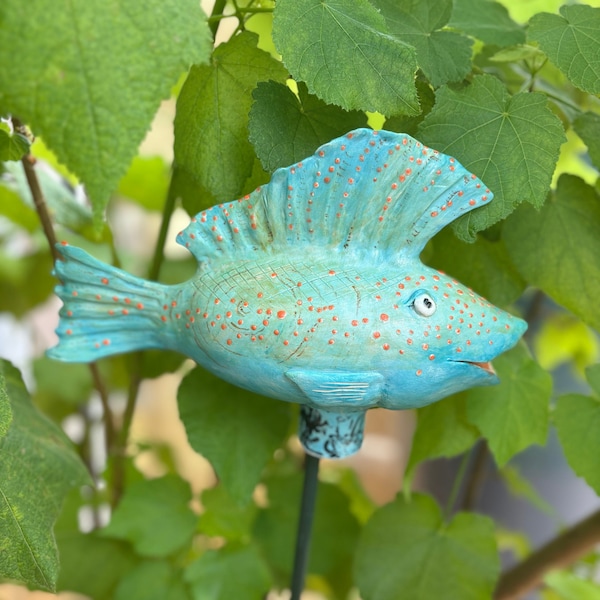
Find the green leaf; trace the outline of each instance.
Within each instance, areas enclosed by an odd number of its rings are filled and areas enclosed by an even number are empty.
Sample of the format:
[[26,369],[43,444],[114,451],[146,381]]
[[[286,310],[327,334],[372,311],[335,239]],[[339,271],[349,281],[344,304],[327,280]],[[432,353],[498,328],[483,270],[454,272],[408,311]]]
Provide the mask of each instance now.
[[452,11],[452,0],[377,0],[373,3],[382,13],[393,36],[410,45],[416,49],[418,65],[434,87],[450,82],[460,81],[471,71],[471,52],[472,40],[459,33],[442,29],[449,21]]
[[237,598],[247,600],[262,600],[266,595],[271,585],[271,578],[268,568],[260,554],[254,546],[237,547],[231,548],[227,545],[224,549],[208,551],[187,567],[184,573],[184,580],[191,586],[193,600],[230,600]]
[[120,580],[115,592],[114,600],[188,600],[189,596],[182,580],[182,572],[165,560],[143,561],[127,573]]
[[481,178],[494,194],[494,199],[490,204],[464,216],[455,223],[455,231],[463,240],[472,241],[476,232],[487,228],[507,216],[524,200],[539,208],[544,203],[558,157],[560,145],[566,139],[560,120],[548,109],[546,96],[539,93],[519,93],[511,97],[501,81],[489,75],[475,76],[470,86],[456,91],[444,86],[439,90],[434,108],[419,127],[420,140],[438,150],[455,157],[465,166]]
[[490,387],[473,389],[465,392],[467,399],[467,416],[471,423],[477,427],[488,441],[489,446],[499,466],[503,466],[515,454],[532,444],[545,444],[548,432],[549,404],[552,387],[552,378],[529,355],[524,345],[519,345],[512,350],[494,359],[494,365],[501,381],[500,385]]
[[[61,176],[42,160],[37,160],[35,168],[36,174],[52,221],[84,236],[93,241],[98,241],[103,238],[108,239],[109,233],[106,227],[103,236],[94,229],[92,222],[92,212],[86,205],[82,204],[75,190],[66,179]],[[21,164],[14,163],[8,163],[3,178],[3,185],[17,194],[22,202],[33,209],[35,205],[31,191]]]
[[[308,572],[312,574],[326,576],[331,574],[342,565],[348,565],[352,559],[359,532],[359,524],[351,512],[349,499],[337,486],[320,481],[317,495],[308,568]],[[259,544],[270,565],[277,571],[282,579],[282,583],[288,579],[293,563],[294,542],[297,532],[303,479],[298,473],[291,476],[272,477],[267,483],[268,499],[268,508],[260,512],[254,527],[254,538]]]
[[417,426],[413,438],[410,456],[405,473],[404,481],[406,486],[410,486],[416,472],[416,468],[422,461],[442,457],[451,457],[461,454],[474,445],[479,437],[479,431],[468,422],[466,414],[466,403],[464,394],[459,394],[417,410]]
[[597,260],[600,255],[600,200],[595,190],[578,177],[564,174],[559,178],[556,190],[539,213],[531,207],[522,207],[505,226],[503,236],[514,263],[522,275],[530,284],[540,288],[557,302],[571,311],[589,325],[600,331],[600,313],[592,309],[600,295],[600,280],[597,275]]
[[78,592],[96,600],[113,600],[115,591],[119,581],[132,569],[138,560],[135,556],[130,546],[121,541],[105,539],[94,533],[84,535],[76,532],[56,535],[60,554],[61,567],[57,586],[58,590]]
[[435,268],[451,274],[464,284],[470,287],[493,303],[500,306],[506,306],[516,301],[525,289],[525,282],[513,264],[505,244],[502,240],[491,241],[481,236],[477,237],[475,242],[471,244],[466,243],[458,239],[449,228],[445,228],[432,241],[433,253],[427,257],[427,263]]
[[259,84],[253,93],[254,103],[250,112],[249,133],[256,152],[265,170],[272,172],[278,168],[288,166],[309,156],[321,145],[356,128],[367,126],[366,114],[356,111],[347,112],[338,107],[326,104],[308,92],[305,84],[298,83],[298,97],[285,85],[271,81]]
[[26,229],[30,234],[39,228],[39,219],[35,211],[23,202],[17,192],[13,191],[9,183],[7,186],[4,180],[0,175],[0,214],[8,219],[13,223]]
[[217,201],[221,202],[233,199],[242,193],[244,184],[251,174],[254,161],[254,151],[248,139],[248,115],[252,102],[252,91],[259,81],[273,80],[285,81],[286,73],[281,64],[265,52],[257,48],[257,36],[247,31],[230,39],[215,50],[210,64],[206,66],[193,66],[178,97],[175,121],[174,172],[176,188],[188,213],[193,214]]
[[548,13],[541,13],[533,16],[529,23],[528,36],[529,40],[535,41],[546,54],[551,62],[555,64],[575,86],[591,94],[600,94],[600,64],[598,58],[598,41],[600,37],[600,8],[595,8],[581,4],[580,6],[562,6],[560,10],[561,16]]
[[573,123],[573,127],[575,131],[587,146],[590,157],[596,167],[600,169],[600,115],[590,112],[580,113]]
[[385,120],[384,129],[400,133],[406,133],[414,137],[417,135],[417,129],[419,125],[429,113],[435,104],[435,95],[433,89],[423,80],[417,79],[416,86],[420,106],[422,111],[420,115],[416,116],[395,115]]
[[539,510],[551,516],[555,516],[556,512],[552,505],[546,501],[542,495],[535,489],[531,482],[524,477],[515,466],[510,465],[506,465],[500,470],[500,474],[510,493],[517,497],[522,497],[528,501]]
[[168,167],[160,156],[148,157],[136,156],[131,163],[127,172],[119,183],[118,194],[126,197],[136,202],[148,210],[161,211],[166,200],[169,183]]
[[76,407],[82,405],[88,400],[93,387],[90,369],[88,365],[83,364],[63,363],[43,356],[34,360],[33,365],[34,376],[36,383],[36,390],[34,394],[34,401],[47,415],[52,417],[55,421],[60,422],[74,411]]
[[586,372],[589,381],[594,387],[595,396],[586,396],[579,394],[570,394],[559,397],[553,417],[559,438],[561,442],[566,458],[576,474],[584,478],[595,491],[600,494],[600,365],[595,365]]
[[[57,518],[64,498],[72,488],[89,482],[89,476],[83,464],[73,450],[69,441],[58,427],[35,409],[32,403],[18,371],[7,361],[0,360],[0,417],[3,423],[0,441],[0,546],[0,579],[14,580],[33,588],[54,591],[58,572],[58,557],[52,529]],[[8,421],[8,410],[12,413],[12,421]]]
[[196,0],[150,0],[142,4],[126,0],[41,0],[25,8],[20,0],[3,1],[0,14],[0,108],[4,112],[16,115],[32,127],[36,135],[41,135],[60,160],[84,182],[93,203],[96,217],[100,217],[111,192],[125,172],[147,130],[162,99],[169,96],[171,88],[181,73],[191,64],[206,61],[210,48],[210,34],[203,14]]
[[364,600],[429,600],[436,598],[447,600],[478,600],[491,597],[500,568],[495,539],[493,520],[471,513],[459,513],[448,523],[444,522],[440,509],[432,498],[416,494],[408,504],[400,496],[393,502],[379,509],[364,528],[357,551],[355,565],[355,579]]
[[415,115],[420,113],[413,79],[417,68],[414,48],[390,36],[384,17],[366,0],[279,0],[275,6],[273,28],[273,39],[285,65],[296,80],[305,81],[309,91],[328,103],[338,105],[347,110],[359,110],[376,111],[386,115],[404,114]]
[[18,317],[23,315],[32,308],[44,301],[50,296],[56,283],[51,273],[53,266],[52,256],[46,251],[39,252],[20,258],[15,258],[0,252],[0,311],[7,311]]
[[510,17],[507,9],[500,3],[489,0],[454,0],[454,7],[449,26],[457,29],[482,41],[487,44],[504,47],[525,43],[525,33],[523,27],[514,22]]
[[241,507],[229,496],[222,484],[202,492],[201,500],[204,511],[200,518],[199,531],[209,536],[221,536],[228,540],[239,540],[249,537],[251,528],[257,513],[257,506],[253,503],[249,503],[245,506]]
[[191,447],[210,461],[222,484],[233,499],[240,504],[248,502],[265,466],[277,448],[281,446],[286,438],[291,421],[291,407],[287,403],[270,399],[242,390],[223,381],[200,368],[196,368],[184,378],[178,392],[178,402],[180,417],[185,427]]
[[189,484],[175,475],[168,475],[162,478],[135,482],[128,487],[109,524],[103,531],[103,536],[130,541],[139,555],[149,557],[166,557],[190,543],[196,527],[197,517],[188,506],[191,498]]
[[7,161],[19,161],[23,156],[29,152],[30,144],[29,140],[23,135],[20,133],[13,131],[6,122],[0,120],[0,162]]
[[544,584],[559,594],[561,600],[600,600],[600,585],[590,580],[584,580],[576,574],[568,571],[552,571],[544,577]]

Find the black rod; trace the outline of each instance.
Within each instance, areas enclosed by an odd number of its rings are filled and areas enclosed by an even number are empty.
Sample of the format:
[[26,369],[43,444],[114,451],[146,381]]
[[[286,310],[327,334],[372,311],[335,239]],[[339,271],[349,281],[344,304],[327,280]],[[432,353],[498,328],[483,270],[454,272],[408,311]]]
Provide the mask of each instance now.
[[297,535],[295,555],[291,587],[291,600],[300,600],[301,595],[303,590],[308,562],[310,543],[318,483],[319,458],[306,453],[304,469],[304,480]]

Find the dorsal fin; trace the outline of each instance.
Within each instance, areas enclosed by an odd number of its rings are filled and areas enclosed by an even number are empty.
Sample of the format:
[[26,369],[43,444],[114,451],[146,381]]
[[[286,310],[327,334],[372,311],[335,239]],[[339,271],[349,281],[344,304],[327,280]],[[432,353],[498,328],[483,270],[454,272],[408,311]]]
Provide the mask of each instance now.
[[178,242],[187,247],[201,263],[249,258],[257,251],[268,254],[290,251],[290,246],[327,246],[338,251],[362,254],[378,254],[392,261],[419,255],[427,242],[441,229],[461,215],[490,201],[493,195],[477,177],[469,172],[454,159],[429,148],[406,134],[358,129],[321,146],[314,155],[295,165],[277,170],[269,183],[241,199],[213,207],[198,214],[178,237]]

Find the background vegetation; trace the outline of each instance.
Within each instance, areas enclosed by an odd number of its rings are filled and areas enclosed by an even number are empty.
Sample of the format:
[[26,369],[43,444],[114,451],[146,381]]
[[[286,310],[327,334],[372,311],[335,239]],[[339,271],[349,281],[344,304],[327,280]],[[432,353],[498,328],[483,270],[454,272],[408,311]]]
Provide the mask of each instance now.
[[[573,470],[600,495],[600,371],[596,332],[600,327],[600,202],[597,177],[600,166],[600,8],[577,3],[457,0],[217,0],[208,19],[194,0],[4,0],[0,6],[0,215],[0,310],[22,320],[52,296],[53,239],[64,239],[130,271],[167,282],[184,280],[195,269],[191,259],[166,259],[164,247],[173,211],[180,205],[191,215],[217,202],[230,200],[269,180],[272,170],[308,156],[318,145],[361,125],[403,131],[460,160],[495,192],[495,202],[462,219],[434,239],[423,254],[425,261],[452,274],[497,304],[525,315],[531,326],[526,342],[494,363],[503,382],[497,387],[471,390],[420,411],[405,480],[405,494],[381,508],[365,495],[352,472],[337,469],[320,486],[308,585],[326,598],[377,600],[460,600],[516,597],[540,583],[545,600],[596,599],[600,512],[570,528],[557,527],[557,539],[535,552],[524,538],[475,510],[474,491],[482,481],[477,466],[489,452],[509,488],[546,510],[553,498],[542,499],[509,460],[534,444],[544,444],[552,427]],[[236,390],[197,368],[190,371],[174,353],[146,352],[88,366],[59,364],[35,355],[27,389],[19,371],[6,360],[0,360],[0,578],[43,590],[74,590],[96,599],[219,600],[258,599],[289,582],[303,460],[289,440],[295,429],[296,408]],[[149,449],[127,444],[141,381],[186,368],[177,401],[190,444],[213,464],[219,483],[200,495],[201,515],[191,509],[192,492],[163,448],[151,448],[163,459],[165,475],[148,480],[136,467],[136,456]],[[118,225],[104,214],[124,198],[162,216],[153,256],[148,260],[112,236]],[[418,465],[431,458],[463,456],[445,507],[429,495],[409,492]],[[136,155],[162,99],[177,97],[172,164]],[[106,461],[90,459],[95,427],[93,407],[101,404]],[[574,387],[554,393],[552,371],[559,366],[573,378]],[[512,550],[517,567],[501,574],[499,550]],[[72,443],[60,429],[75,416],[82,429]],[[215,48],[212,40],[224,22],[235,25]],[[0,353],[9,356],[12,339],[1,339]]]

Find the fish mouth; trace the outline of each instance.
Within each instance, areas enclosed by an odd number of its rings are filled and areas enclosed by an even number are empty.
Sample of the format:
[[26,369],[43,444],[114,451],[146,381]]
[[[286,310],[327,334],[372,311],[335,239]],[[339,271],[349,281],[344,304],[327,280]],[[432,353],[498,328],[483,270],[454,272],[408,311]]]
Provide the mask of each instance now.
[[476,361],[453,361],[458,362],[464,364],[472,365],[484,371],[492,376],[497,376],[497,374],[491,362],[491,361],[480,362]]

